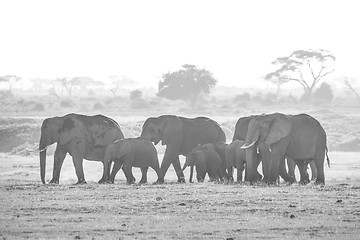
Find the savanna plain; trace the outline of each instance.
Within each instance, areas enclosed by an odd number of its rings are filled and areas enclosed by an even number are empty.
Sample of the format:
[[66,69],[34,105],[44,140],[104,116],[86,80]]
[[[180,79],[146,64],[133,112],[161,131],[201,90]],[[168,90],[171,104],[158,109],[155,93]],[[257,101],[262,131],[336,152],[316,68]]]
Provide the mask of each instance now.
[[[113,184],[97,184],[102,175],[102,163],[84,160],[84,171],[87,185],[73,185],[77,180],[70,156],[65,159],[61,174],[59,185],[41,184],[38,155],[27,150],[37,148],[39,139],[41,122],[45,117],[79,111],[72,109],[60,110],[52,113],[44,112],[3,113],[0,122],[0,238],[6,239],[200,239],[360,239],[360,108],[357,104],[351,107],[325,105],[304,105],[295,107],[279,106],[265,108],[267,109],[219,106],[217,113],[213,108],[199,110],[177,109],[173,111],[169,109],[144,110],[121,112],[100,112],[118,121],[126,137],[135,137],[140,134],[142,125],[147,117],[170,113],[189,117],[202,115],[207,116],[219,122],[227,136],[227,142],[231,141],[234,127],[238,118],[246,115],[273,112],[277,111],[292,114],[304,112],[316,117],[327,131],[330,162],[330,168],[325,166],[325,186],[317,186],[312,183],[304,186],[295,183],[290,186],[282,182],[276,186],[210,182],[198,183],[188,183],[189,171],[185,171],[186,183],[178,184],[176,174],[171,166],[167,172],[164,184],[153,185],[157,177],[153,170],[148,170],[148,184],[140,184],[127,185],[124,175],[120,170]],[[47,181],[52,178],[52,157],[55,146],[51,146],[48,152],[46,176]],[[132,168],[138,183],[141,175],[139,168]],[[157,146],[160,162],[164,153],[164,146]],[[182,165],[185,158],[181,157]]]

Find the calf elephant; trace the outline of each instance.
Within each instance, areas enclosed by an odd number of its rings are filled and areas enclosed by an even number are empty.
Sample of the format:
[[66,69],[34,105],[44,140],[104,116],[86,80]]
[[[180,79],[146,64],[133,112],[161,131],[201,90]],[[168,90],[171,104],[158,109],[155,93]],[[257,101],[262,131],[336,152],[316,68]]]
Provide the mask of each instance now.
[[172,164],[177,174],[178,182],[185,182],[184,174],[181,170],[181,167],[179,159],[179,155],[187,156],[198,144],[226,142],[225,134],[218,123],[206,117],[188,118],[171,115],[163,115],[161,116],[148,118],[144,123],[142,129],[141,137],[145,138],[155,143],[155,145],[162,141],[162,145],[167,145],[161,166],[161,171],[164,177],[171,163]]
[[158,178],[156,182],[161,183],[164,181],[163,176],[160,170],[159,165],[158,159],[157,152],[153,144],[149,140],[142,138],[125,138],[117,141],[111,144],[106,147],[104,160],[105,164],[106,172],[109,173],[109,163],[114,160],[114,166],[110,177],[106,176],[106,180],[107,178],[110,183],[113,183],[117,172],[122,166],[128,183],[130,184],[135,182],[135,179],[132,173],[132,167],[137,167],[141,168],[142,173],[142,177],[140,183],[147,183],[147,171],[149,166],[154,169],[157,174]]
[[[227,181],[228,179],[228,177],[226,165],[225,152],[228,145],[224,142],[219,142],[215,143],[207,143],[202,145],[200,144],[193,149],[192,151],[203,150],[209,150],[217,152],[221,159],[221,170]],[[192,180],[192,171],[190,174],[190,183]]]
[[[237,182],[239,182],[243,181],[243,174],[244,168],[246,164],[246,153],[245,149],[240,148],[244,145],[245,141],[240,140],[236,140],[226,146],[225,155],[227,169],[232,169],[234,166],[237,170]],[[257,158],[259,162],[261,161],[261,157],[259,153],[255,153]],[[260,179],[262,178],[261,174],[259,174],[257,178]]]
[[[326,134],[323,128],[317,120],[307,114],[291,115],[286,115],[279,113],[273,114],[266,114],[254,117],[249,123],[248,131],[243,148],[248,148],[258,142],[263,161],[264,168],[267,172],[266,177],[266,181],[270,183],[275,183],[280,171],[280,173],[285,170],[285,156],[294,160],[299,167],[302,178],[305,178],[304,166],[309,161],[314,161],[318,173],[315,184],[325,184],[324,169],[324,160],[327,149],[326,144]],[[247,154],[247,163],[253,161]],[[327,156],[328,164],[329,160]]]
[[198,182],[203,182],[205,178],[206,173],[208,173],[211,182],[212,181],[216,181],[223,180],[223,174],[221,168],[221,163],[222,161],[219,155],[216,151],[212,150],[197,150],[190,153],[186,156],[186,160],[183,168],[182,171],[184,171],[187,166],[196,166],[197,178]]
[[[78,184],[86,183],[83,170],[83,159],[94,161],[103,161],[106,147],[109,144],[124,137],[119,125],[111,118],[101,115],[90,116],[75,114],[69,114],[61,117],[46,118],[43,122],[41,128],[41,134],[39,146],[40,158],[40,173],[42,183],[45,183],[46,151],[47,147],[53,143],[57,143],[54,158],[53,176],[49,183],[59,183],[59,180],[61,168],[66,155],[68,153],[72,156],[73,162],[78,180]],[[98,181],[103,183],[106,179],[105,165],[104,167],[103,177]]]

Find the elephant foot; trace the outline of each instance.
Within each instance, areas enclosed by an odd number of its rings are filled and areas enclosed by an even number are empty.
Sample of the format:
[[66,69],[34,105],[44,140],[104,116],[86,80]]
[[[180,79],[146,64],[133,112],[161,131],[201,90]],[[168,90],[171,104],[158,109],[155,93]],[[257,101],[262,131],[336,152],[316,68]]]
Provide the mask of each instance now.
[[80,180],[82,181],[78,181],[75,185],[83,185],[88,183],[84,180]]
[[147,182],[147,180],[140,180],[139,184],[146,184]]
[[50,180],[49,184],[59,184],[59,180],[57,179],[54,179]]
[[130,185],[135,183],[134,179],[133,181],[127,181],[127,184]]
[[317,179],[314,184],[317,185],[325,185],[325,184],[324,180],[319,180]]
[[164,179],[158,179],[157,181],[152,184],[163,184],[164,183]]
[[98,182],[98,184],[104,184],[109,183],[109,180],[108,180],[101,178]]
[[183,177],[179,177],[178,179],[178,183],[185,183],[185,178]]

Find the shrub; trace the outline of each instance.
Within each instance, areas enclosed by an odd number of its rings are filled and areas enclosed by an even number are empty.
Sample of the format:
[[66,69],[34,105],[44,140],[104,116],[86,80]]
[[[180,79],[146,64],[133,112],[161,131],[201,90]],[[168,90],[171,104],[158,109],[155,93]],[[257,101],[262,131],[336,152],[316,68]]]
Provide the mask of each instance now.
[[68,100],[64,100],[60,102],[60,106],[63,108],[68,108],[73,107],[74,103],[72,101]]
[[130,100],[136,100],[141,98],[142,96],[142,91],[138,90],[134,90],[130,92]]
[[323,100],[327,102],[331,102],[333,100],[334,96],[333,92],[330,85],[326,83],[322,83],[318,89],[317,88],[313,94],[313,98],[320,99],[318,100]]
[[131,100],[130,107],[133,109],[142,109],[149,108],[150,106],[148,102],[147,102],[143,99],[140,98],[132,101]]
[[103,104],[98,102],[93,105],[93,110],[103,110],[105,108]]
[[31,110],[34,111],[44,111],[45,109],[44,105],[41,103],[36,103],[32,108]]

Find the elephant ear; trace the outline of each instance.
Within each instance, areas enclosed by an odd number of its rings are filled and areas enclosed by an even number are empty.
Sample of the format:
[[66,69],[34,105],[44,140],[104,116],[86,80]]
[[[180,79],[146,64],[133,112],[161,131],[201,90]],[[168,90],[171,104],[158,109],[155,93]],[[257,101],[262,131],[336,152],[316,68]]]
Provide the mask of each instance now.
[[83,131],[82,130],[81,123],[71,118],[66,118],[63,123],[63,126],[60,132],[60,137],[59,141],[61,145],[63,145],[67,143],[71,140],[82,135]]
[[177,139],[182,136],[182,123],[180,119],[178,117],[174,116],[170,116],[166,119],[165,120],[164,125],[162,131],[162,145],[167,145],[174,140]]
[[265,140],[266,145],[270,145],[279,141],[283,138],[287,136],[290,132],[292,128],[292,121],[290,117],[283,114],[276,114],[275,113],[274,118],[271,122],[271,124],[269,132]]

